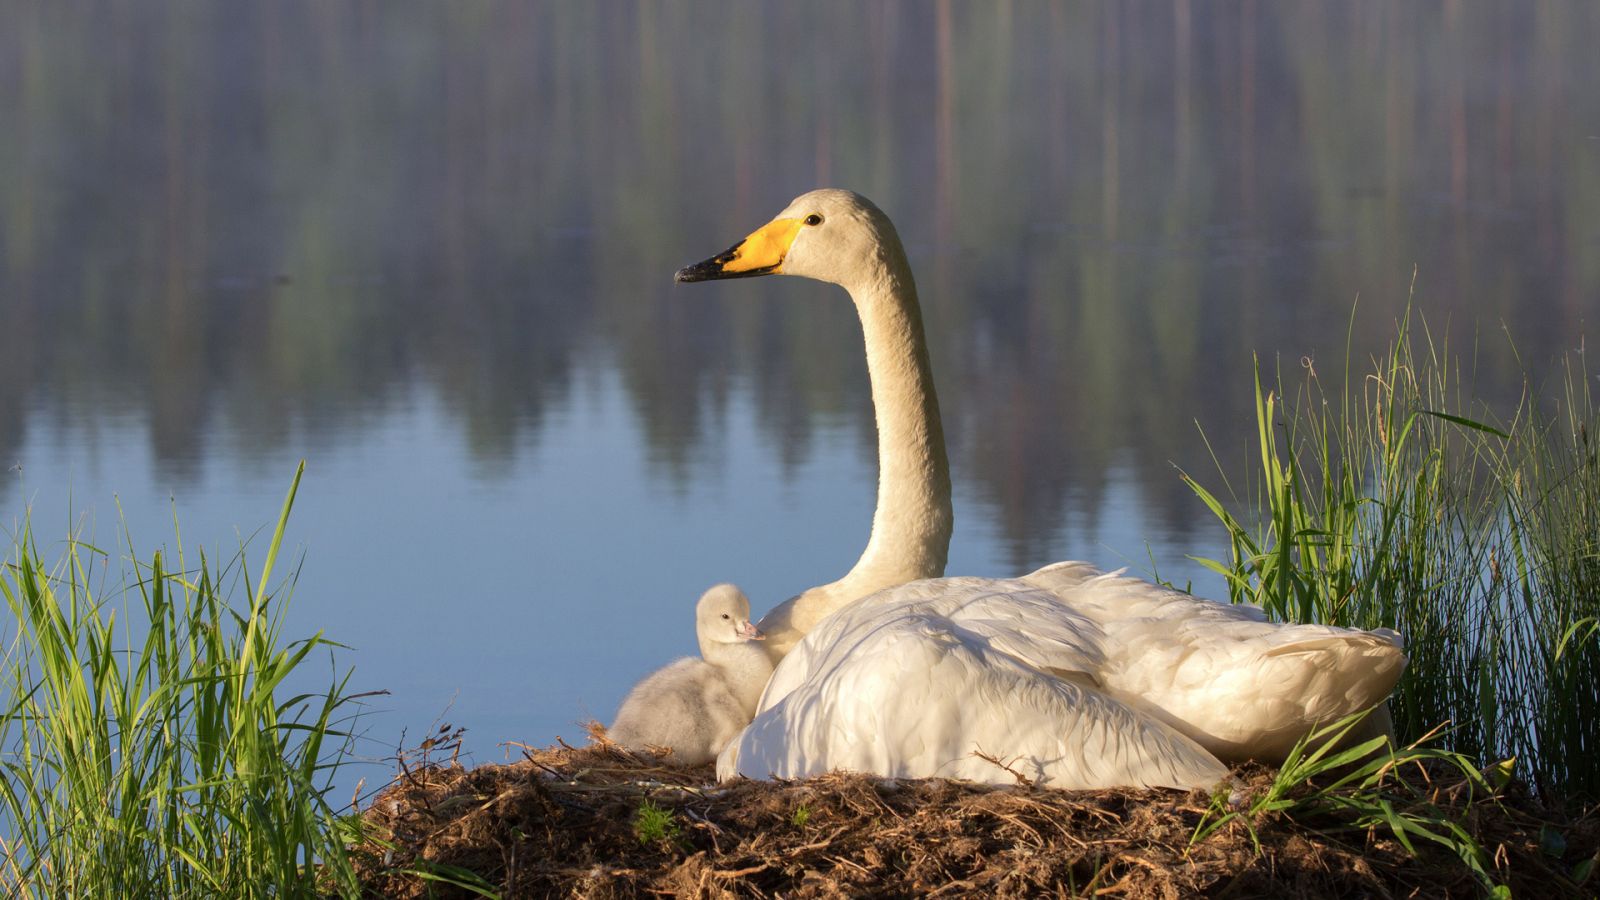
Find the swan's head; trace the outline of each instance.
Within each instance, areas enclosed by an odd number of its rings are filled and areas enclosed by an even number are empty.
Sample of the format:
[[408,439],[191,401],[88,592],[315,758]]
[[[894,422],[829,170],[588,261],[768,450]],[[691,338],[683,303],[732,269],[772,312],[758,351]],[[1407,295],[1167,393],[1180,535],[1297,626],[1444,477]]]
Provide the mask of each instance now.
[[697,636],[702,642],[723,643],[736,643],[749,640],[764,640],[765,636],[750,621],[750,606],[747,597],[737,586],[730,584],[719,584],[706,591],[698,601],[696,609]]
[[679,270],[674,279],[682,283],[773,274],[797,275],[850,287],[881,274],[893,254],[903,257],[898,237],[887,216],[866,198],[847,190],[819,189],[800,196],[772,220],[734,246],[716,256]]

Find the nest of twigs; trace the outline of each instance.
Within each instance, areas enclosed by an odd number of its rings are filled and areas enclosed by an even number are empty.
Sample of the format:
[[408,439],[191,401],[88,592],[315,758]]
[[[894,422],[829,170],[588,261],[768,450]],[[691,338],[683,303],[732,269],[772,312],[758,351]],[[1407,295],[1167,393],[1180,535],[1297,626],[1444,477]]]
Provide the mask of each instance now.
[[[952,896],[1025,897],[1106,893],[1129,897],[1264,896],[1479,897],[1485,880],[1449,850],[1413,839],[1414,854],[1384,827],[1362,827],[1333,813],[1241,815],[1196,840],[1198,826],[1241,808],[1273,781],[1270,769],[1237,770],[1240,786],[1229,802],[1171,790],[1061,791],[1019,785],[999,788],[938,779],[898,780],[839,774],[801,781],[716,783],[711,767],[682,768],[657,755],[630,753],[597,736],[587,747],[526,748],[521,762],[465,769],[453,763],[406,766],[363,812],[371,835],[358,850],[358,869],[370,897],[482,896],[469,883],[505,896]],[[1442,779],[1420,792],[1420,801],[1451,816],[1491,857],[1494,877],[1520,895],[1537,889],[1541,898],[1593,896],[1594,884],[1573,881],[1597,849],[1596,817],[1561,818],[1520,796],[1483,797],[1439,774],[1420,772],[1414,777]]]

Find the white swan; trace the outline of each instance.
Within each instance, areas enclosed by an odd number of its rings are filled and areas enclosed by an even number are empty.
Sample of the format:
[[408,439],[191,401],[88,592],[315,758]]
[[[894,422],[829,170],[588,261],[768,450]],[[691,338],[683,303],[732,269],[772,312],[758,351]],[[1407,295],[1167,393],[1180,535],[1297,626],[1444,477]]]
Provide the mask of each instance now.
[[921,581],[882,591],[825,619],[779,666],[752,724],[721,754],[718,777],[798,778],[842,768],[893,777],[948,777],[1007,784],[1018,774],[1040,785],[1073,788],[1128,786],[1211,787],[1226,777],[1226,767],[1199,745],[1153,717],[1100,691],[1096,675],[1107,663],[1095,623],[1065,607],[1049,592],[1018,581],[978,578],[947,578]]
[[869,202],[846,191],[816,191],[796,201],[787,212],[724,253],[676,273],[679,283],[777,273],[800,274],[845,285],[856,303],[865,339],[866,357],[878,432],[879,488],[871,532],[866,548],[851,570],[839,580],[809,589],[774,608],[758,622],[775,661],[787,654],[801,638],[829,613],[880,589],[944,574],[953,523],[950,477],[939,410],[914,282],[892,223]]
[[676,273],[680,282],[781,273],[838,283],[849,292],[861,318],[880,438],[879,505],[868,550],[846,579],[801,594],[762,620],[796,649],[784,657],[761,699],[755,719],[719,758],[719,776],[796,777],[842,767],[896,776],[948,775],[1004,783],[1013,774],[974,753],[991,755],[1040,782],[1068,788],[1134,784],[1204,787],[1217,781],[1224,761],[1251,757],[1273,762],[1317,724],[1377,704],[1392,690],[1406,661],[1396,633],[1268,623],[1259,609],[1218,604],[1076,563],[1057,564],[1020,579],[937,579],[890,587],[852,604],[863,584],[883,587],[906,581],[905,574],[943,566],[950,525],[948,472],[914,284],[899,240],[888,218],[866,199],[845,190],[807,193],[736,247]]
[[696,631],[702,658],[681,658],[642,679],[626,696],[606,736],[625,747],[642,750],[650,746],[669,747],[678,761],[691,766],[709,762],[751,721],[758,699],[774,668],[767,654],[755,642],[764,637],[749,620],[749,599],[734,585],[722,584],[705,591],[696,605]]

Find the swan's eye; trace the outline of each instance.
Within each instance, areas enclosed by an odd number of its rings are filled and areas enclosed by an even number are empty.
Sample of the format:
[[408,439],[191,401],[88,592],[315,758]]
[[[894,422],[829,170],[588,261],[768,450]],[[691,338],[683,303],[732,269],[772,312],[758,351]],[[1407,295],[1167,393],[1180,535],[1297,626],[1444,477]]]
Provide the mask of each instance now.
[[729,614],[722,614],[721,617],[724,621],[725,620],[731,619],[730,618]]
[[807,216],[804,220],[804,224],[808,226],[814,226],[819,225],[824,221],[821,215],[813,213]]

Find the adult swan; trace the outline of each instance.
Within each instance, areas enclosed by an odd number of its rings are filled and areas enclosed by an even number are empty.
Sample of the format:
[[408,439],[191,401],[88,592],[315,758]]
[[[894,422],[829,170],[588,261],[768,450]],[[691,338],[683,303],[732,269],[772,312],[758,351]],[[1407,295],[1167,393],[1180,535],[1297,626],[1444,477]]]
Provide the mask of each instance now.
[[[837,283],[851,294],[862,323],[880,440],[879,505],[868,550],[847,578],[783,603],[760,623],[783,655],[749,725],[718,758],[719,777],[801,777],[841,768],[896,777],[944,776],[1003,783],[1021,774],[1035,782],[1068,789],[1132,785],[1209,787],[1225,775],[1223,762],[1251,758],[1274,762],[1317,724],[1378,704],[1390,693],[1406,662],[1396,633],[1269,623],[1259,608],[1219,604],[1077,563],[1059,563],[1018,579],[944,578],[887,586],[886,574],[942,569],[950,524],[950,486],[914,280],[893,225],[869,200],[844,190],[817,190],[799,197],[776,218],[727,251],[676,273],[680,283],[778,273]],[[862,583],[881,590],[851,594]]]

